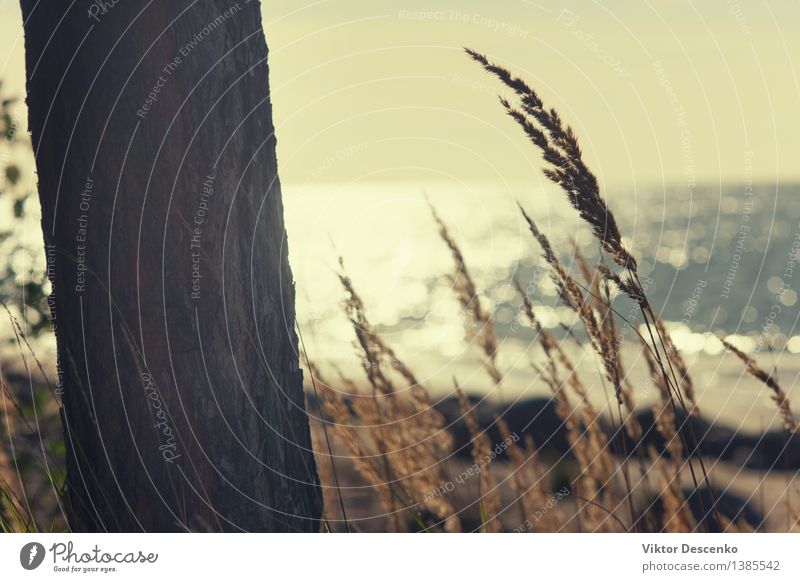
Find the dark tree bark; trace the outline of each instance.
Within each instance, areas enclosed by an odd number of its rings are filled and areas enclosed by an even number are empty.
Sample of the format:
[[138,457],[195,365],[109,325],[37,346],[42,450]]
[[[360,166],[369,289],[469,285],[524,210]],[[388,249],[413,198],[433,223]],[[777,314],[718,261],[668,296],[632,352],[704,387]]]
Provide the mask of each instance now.
[[67,448],[67,505],[73,531],[318,531],[321,497],[304,406],[294,321],[294,285],[288,261],[268,86],[267,54],[258,0],[54,1],[22,0],[26,46],[29,122],[36,158],[45,242],[56,261],[51,271],[58,341],[60,387]]

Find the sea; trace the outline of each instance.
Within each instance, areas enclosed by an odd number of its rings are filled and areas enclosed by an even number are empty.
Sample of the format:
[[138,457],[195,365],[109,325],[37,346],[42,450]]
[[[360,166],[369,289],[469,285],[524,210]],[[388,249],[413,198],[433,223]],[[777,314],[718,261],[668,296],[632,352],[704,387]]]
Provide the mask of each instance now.
[[[364,380],[364,359],[354,345],[355,333],[342,308],[344,294],[337,275],[344,270],[363,299],[370,322],[398,357],[385,366],[408,366],[437,399],[451,395],[455,384],[488,398],[511,401],[548,393],[548,387],[535,369],[543,356],[522,312],[522,301],[512,285],[515,277],[533,301],[537,317],[573,354],[598,406],[609,405],[609,395],[596,358],[583,337],[574,313],[561,303],[549,272],[518,208],[524,208],[550,240],[565,266],[576,275],[575,247],[593,264],[605,261],[592,234],[559,190],[544,184],[358,183],[288,184],[283,187],[291,265],[296,281],[298,323],[309,356],[333,379],[341,375]],[[741,362],[724,351],[720,336],[754,357],[778,378],[791,397],[800,374],[800,184],[729,184],[688,187],[678,184],[609,189],[606,198],[629,248],[638,259],[639,272],[652,306],[661,313],[679,350],[690,365],[703,410],[714,419],[757,431],[779,423],[768,389],[745,373]],[[456,265],[434,222],[431,207],[441,216],[461,251],[483,307],[494,317],[503,382],[496,387],[485,372],[482,352],[468,333],[464,314],[450,284]],[[637,336],[642,323],[635,305],[620,293],[613,299],[622,330],[624,360],[634,384],[643,386],[636,402],[646,407],[653,399]]]

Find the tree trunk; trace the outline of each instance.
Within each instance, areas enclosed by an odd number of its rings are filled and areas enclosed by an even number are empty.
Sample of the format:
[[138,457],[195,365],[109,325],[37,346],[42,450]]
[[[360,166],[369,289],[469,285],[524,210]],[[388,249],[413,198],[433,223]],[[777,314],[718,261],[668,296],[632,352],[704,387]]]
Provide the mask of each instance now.
[[29,121],[36,158],[45,242],[48,251],[58,343],[59,379],[67,452],[67,515],[72,531],[318,531],[321,499],[304,402],[294,322],[294,286],[288,260],[268,85],[267,53],[258,0],[62,1],[21,0],[25,30]]

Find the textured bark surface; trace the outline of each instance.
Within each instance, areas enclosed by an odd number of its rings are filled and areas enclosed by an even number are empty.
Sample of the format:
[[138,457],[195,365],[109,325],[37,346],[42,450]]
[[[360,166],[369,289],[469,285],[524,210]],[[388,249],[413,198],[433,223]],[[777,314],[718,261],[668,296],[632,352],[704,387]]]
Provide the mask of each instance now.
[[22,0],[25,30],[29,121],[36,158],[46,246],[56,258],[52,275],[64,420],[68,452],[67,503],[71,528],[76,531],[318,531],[321,500],[303,397],[294,324],[294,287],[288,260],[268,87],[267,53],[258,1],[176,0],[148,2],[52,2]]

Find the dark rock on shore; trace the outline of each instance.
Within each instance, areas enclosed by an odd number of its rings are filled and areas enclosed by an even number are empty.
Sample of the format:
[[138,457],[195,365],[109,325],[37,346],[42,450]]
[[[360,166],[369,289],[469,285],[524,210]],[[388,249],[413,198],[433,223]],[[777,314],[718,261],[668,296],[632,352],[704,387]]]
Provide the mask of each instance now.
[[[546,398],[536,398],[524,400],[508,406],[491,404],[474,397],[469,398],[479,424],[485,432],[493,448],[504,441],[496,420],[500,417],[508,426],[511,435],[520,437],[518,443],[522,445],[526,436],[531,436],[537,448],[544,453],[558,456],[571,455],[567,439],[567,432],[563,422],[556,411],[554,401]],[[456,397],[450,397],[437,404],[436,408],[445,418],[448,429],[454,437],[454,450],[458,456],[470,456],[470,445],[471,437],[465,421],[463,412]],[[504,448],[497,454],[497,458],[506,458],[507,454]]]
[[[677,415],[679,429],[678,434],[685,459],[699,455],[732,463],[754,470],[797,471],[800,467],[800,436],[783,430],[770,431],[760,434],[747,433],[712,423],[701,417],[686,415],[679,411]],[[470,401],[477,419],[493,446],[504,441],[496,422],[499,417],[506,422],[512,435],[518,435],[523,443],[526,436],[532,437],[540,454],[552,458],[572,458],[567,439],[566,427],[556,411],[555,401],[547,398],[534,398],[522,400],[512,404],[495,404],[471,395]],[[652,446],[659,453],[665,452],[665,440],[656,428],[654,413],[650,408],[637,412],[636,417],[642,428],[642,438],[636,443],[616,424],[605,418],[600,421],[613,453],[619,456],[626,454],[637,456]],[[448,429],[454,437],[456,455],[470,456],[470,436],[457,398],[451,397],[439,402],[435,407],[445,417]],[[501,451],[497,458],[505,458],[505,451]]]

